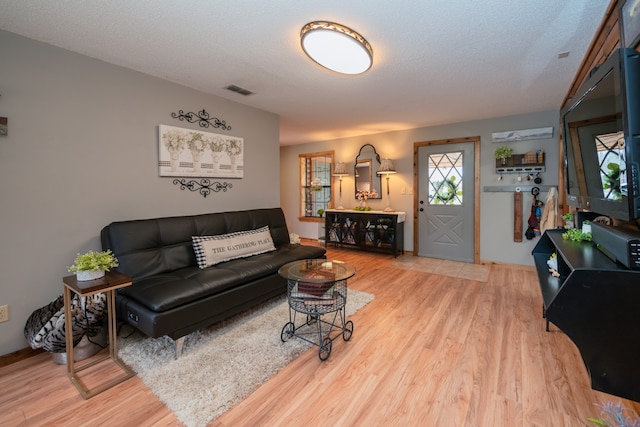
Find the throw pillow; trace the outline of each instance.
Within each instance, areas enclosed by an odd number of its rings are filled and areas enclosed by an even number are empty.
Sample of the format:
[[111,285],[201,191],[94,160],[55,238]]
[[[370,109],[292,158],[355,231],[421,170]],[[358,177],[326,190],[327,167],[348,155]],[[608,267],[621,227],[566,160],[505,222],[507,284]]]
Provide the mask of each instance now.
[[268,225],[259,229],[232,233],[212,236],[192,236],[193,245],[198,265],[201,269],[226,261],[234,259],[247,257],[275,250],[275,248]]

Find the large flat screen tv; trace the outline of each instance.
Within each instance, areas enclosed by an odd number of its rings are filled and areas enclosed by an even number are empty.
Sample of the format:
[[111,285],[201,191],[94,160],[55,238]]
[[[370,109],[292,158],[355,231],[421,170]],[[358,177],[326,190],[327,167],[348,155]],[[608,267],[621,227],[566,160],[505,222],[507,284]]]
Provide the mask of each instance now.
[[561,112],[564,132],[563,137],[567,199],[568,205],[625,221],[640,219],[640,188],[639,184],[640,158],[640,53],[632,49],[616,49],[604,63],[594,70],[569,103]]

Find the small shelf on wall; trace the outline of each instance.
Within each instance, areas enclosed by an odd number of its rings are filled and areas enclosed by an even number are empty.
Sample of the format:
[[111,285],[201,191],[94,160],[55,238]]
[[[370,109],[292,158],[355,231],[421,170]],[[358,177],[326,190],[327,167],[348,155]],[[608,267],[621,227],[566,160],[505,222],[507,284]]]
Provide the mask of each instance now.
[[545,172],[545,164],[544,153],[531,152],[524,154],[514,154],[503,162],[501,159],[496,159],[496,173],[500,174],[517,173],[538,173]]

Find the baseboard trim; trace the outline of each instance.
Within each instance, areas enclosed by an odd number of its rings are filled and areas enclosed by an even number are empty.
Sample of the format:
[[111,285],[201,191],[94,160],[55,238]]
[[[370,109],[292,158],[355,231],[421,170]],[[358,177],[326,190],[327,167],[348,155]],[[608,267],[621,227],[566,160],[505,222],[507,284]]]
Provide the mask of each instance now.
[[41,349],[33,349],[29,347],[4,355],[0,356],[0,368],[4,367],[9,365],[29,358],[45,352],[45,350]]

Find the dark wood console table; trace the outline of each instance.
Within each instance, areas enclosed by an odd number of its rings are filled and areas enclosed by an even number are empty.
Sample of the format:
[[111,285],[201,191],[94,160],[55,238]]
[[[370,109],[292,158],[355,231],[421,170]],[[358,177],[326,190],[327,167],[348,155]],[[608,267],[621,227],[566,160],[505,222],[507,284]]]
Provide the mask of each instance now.
[[[590,375],[592,388],[601,391],[640,402],[640,272],[631,270],[605,256],[593,242],[575,242],[561,238],[563,230],[547,230],[532,251],[539,280],[543,301],[543,314],[547,322],[553,323],[571,339],[579,350]],[[549,272],[547,261],[554,252],[557,256],[559,277],[553,277]]]
[[391,253],[396,258],[398,253],[402,254],[404,246],[404,223],[406,215],[402,212],[363,211],[347,210],[333,210],[325,211],[325,244],[346,245],[366,250]]

